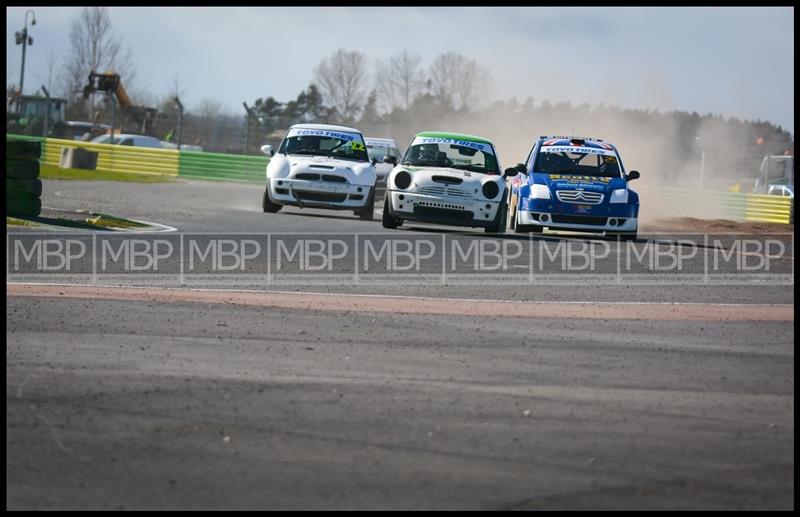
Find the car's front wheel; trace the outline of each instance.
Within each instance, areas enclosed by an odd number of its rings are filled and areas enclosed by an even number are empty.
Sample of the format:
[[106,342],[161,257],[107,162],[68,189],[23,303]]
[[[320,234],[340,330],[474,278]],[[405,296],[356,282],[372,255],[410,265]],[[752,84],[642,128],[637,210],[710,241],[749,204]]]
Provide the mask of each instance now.
[[263,212],[268,213],[275,213],[279,211],[282,207],[282,205],[272,202],[269,196],[269,190],[267,186],[264,193],[262,204],[263,208]]
[[358,215],[361,220],[373,220],[374,216],[375,189],[373,188],[370,194],[369,200],[364,208],[355,212],[355,215]]
[[389,207],[389,197],[388,192],[385,197],[384,207],[382,217],[382,224],[384,228],[391,229],[395,229],[402,224],[402,220],[394,217],[390,214]]
[[485,228],[485,233],[500,234],[505,233],[507,222],[507,216],[508,206],[504,199],[500,204],[494,221],[492,225]]

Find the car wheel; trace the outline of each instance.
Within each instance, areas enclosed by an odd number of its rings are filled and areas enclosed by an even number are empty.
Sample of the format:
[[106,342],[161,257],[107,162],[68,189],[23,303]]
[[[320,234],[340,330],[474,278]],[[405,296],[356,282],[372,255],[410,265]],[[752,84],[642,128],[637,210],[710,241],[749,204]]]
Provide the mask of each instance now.
[[382,224],[384,228],[391,229],[395,229],[402,224],[402,220],[399,219],[392,216],[389,211],[389,197],[388,192],[385,198],[384,207],[383,211],[382,220]]
[[497,234],[501,234],[505,233],[506,226],[507,222],[507,215],[508,207],[505,201],[501,201],[501,203],[493,223],[490,227],[485,227],[485,233]]
[[373,220],[374,216],[375,189],[373,188],[368,202],[366,206],[362,209],[356,212],[356,216],[357,214],[361,220]]
[[263,212],[268,213],[275,213],[279,211],[282,207],[282,205],[272,202],[269,196],[269,192],[267,187],[264,193],[262,202],[263,208]]

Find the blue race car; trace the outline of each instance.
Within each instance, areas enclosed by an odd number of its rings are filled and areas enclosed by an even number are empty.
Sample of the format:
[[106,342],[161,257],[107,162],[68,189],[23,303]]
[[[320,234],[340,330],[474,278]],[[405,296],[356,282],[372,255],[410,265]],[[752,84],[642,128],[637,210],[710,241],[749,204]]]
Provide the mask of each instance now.
[[508,226],[518,233],[540,232],[544,229],[589,232],[603,232],[607,235],[628,240],[636,239],[638,228],[639,198],[637,193],[629,188],[629,181],[639,178],[640,172],[633,170],[626,174],[622,161],[615,146],[598,139],[579,137],[541,136],[534,144],[526,163],[514,167],[520,174],[510,181]]

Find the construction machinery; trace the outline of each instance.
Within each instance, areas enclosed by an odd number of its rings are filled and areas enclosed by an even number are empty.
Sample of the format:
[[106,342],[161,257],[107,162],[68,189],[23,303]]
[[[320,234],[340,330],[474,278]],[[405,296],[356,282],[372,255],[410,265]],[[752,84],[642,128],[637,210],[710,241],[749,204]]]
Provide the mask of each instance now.
[[[83,89],[84,98],[88,98],[93,93],[106,93],[111,96],[112,104],[112,126],[136,127],[136,132],[145,135],[151,135],[158,118],[158,111],[154,108],[134,105],[122,83],[120,75],[110,70],[102,73],[91,71],[89,77],[89,82]],[[120,108],[121,125],[116,120],[116,106]]]
[[[759,194],[771,194],[777,191],[776,187],[788,187],[793,193],[794,165],[793,161],[794,156],[790,154],[784,155],[769,155],[765,156],[759,170],[759,176],[754,185],[752,192]],[[779,189],[782,191],[786,189]]]

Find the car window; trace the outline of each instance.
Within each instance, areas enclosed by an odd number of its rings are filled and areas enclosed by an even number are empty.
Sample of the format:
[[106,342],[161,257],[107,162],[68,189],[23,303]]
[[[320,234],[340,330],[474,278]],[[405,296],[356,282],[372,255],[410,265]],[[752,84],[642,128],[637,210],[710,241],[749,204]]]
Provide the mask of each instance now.
[[473,172],[489,174],[499,174],[499,167],[491,144],[466,141],[457,144],[455,139],[448,138],[416,137],[407,151],[403,159],[403,165],[430,167],[445,167],[461,169]]
[[352,134],[342,133],[330,132],[320,130],[319,132],[328,134],[303,134],[295,136],[289,136],[281,143],[278,153],[291,154],[319,155],[361,161],[369,161],[368,150],[361,137],[355,138]]
[[552,174],[570,174],[599,177],[621,177],[617,156],[610,154],[601,154],[585,149],[573,149],[554,152],[545,147],[538,153],[534,167],[534,171]]

